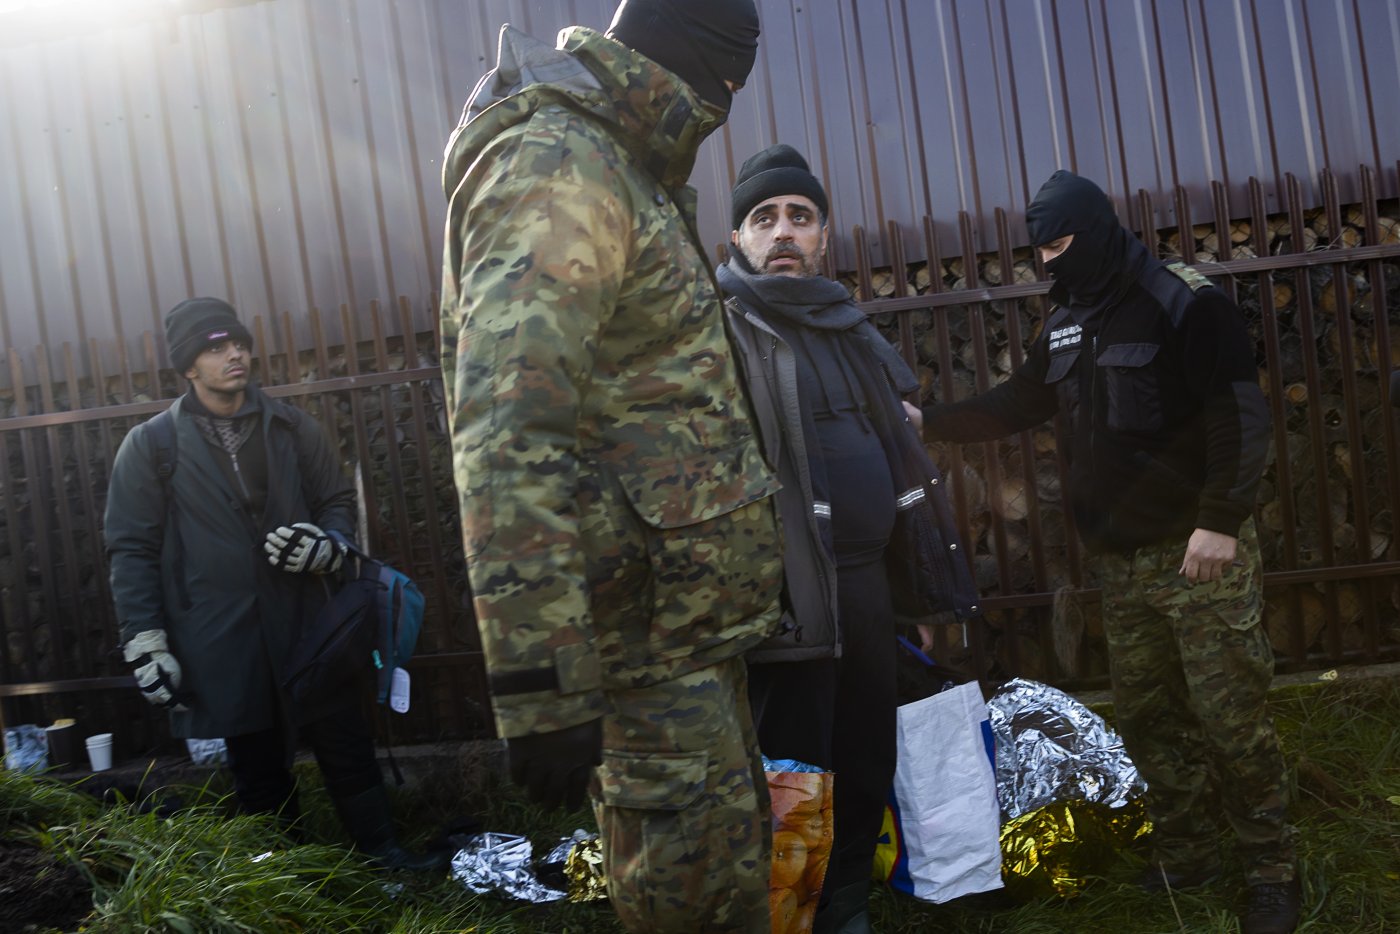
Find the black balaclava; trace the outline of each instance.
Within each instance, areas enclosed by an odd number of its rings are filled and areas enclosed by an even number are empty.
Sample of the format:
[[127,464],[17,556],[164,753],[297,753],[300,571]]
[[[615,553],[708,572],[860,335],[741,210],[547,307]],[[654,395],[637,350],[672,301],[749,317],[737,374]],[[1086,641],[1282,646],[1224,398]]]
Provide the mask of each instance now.
[[758,49],[759,21],[753,0],[621,0],[606,36],[644,55],[681,78],[704,100],[728,111],[733,94],[725,84],[726,80],[743,86],[752,68]]
[[1107,196],[1094,182],[1064,170],[1058,170],[1043,184],[1028,207],[1026,217],[1029,236],[1033,245],[1044,245],[1070,233],[1075,236],[1063,254],[1045,263],[1045,269],[1076,305],[1095,306],[1110,295],[1121,276],[1130,253],[1131,233],[1122,227]]

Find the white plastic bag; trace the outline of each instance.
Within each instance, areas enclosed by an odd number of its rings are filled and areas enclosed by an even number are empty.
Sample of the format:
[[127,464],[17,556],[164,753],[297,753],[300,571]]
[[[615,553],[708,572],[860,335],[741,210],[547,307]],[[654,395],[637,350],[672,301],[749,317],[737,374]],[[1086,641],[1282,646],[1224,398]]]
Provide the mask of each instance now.
[[894,819],[898,856],[888,878],[890,885],[924,901],[942,903],[957,897],[1001,888],[1000,812],[997,804],[987,709],[976,682],[960,685],[897,708],[898,759],[894,781]]

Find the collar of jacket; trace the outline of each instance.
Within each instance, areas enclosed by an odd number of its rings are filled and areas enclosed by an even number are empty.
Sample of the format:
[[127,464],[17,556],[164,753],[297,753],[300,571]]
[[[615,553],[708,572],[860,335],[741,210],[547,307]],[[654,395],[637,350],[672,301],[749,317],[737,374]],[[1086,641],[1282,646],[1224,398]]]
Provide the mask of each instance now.
[[501,28],[497,66],[479,81],[463,111],[462,120],[449,141],[443,171],[444,188],[449,197],[479,151],[505,128],[530,117],[551,97],[614,126],[619,140],[662,186],[671,189],[682,187],[691,174],[701,141],[724,121],[718,107],[705,103],[686,83],[649,59],[594,30],[576,25],[560,32],[558,47],[551,47],[507,24]]
[[[273,421],[279,422],[285,427],[294,427],[292,414],[287,411],[287,405],[264,393],[256,383],[250,381],[245,390],[245,403],[234,417],[243,417],[257,412],[265,425]],[[173,414],[177,416],[184,412],[200,415],[211,415],[192,390],[188,390],[174,401],[171,406]]]

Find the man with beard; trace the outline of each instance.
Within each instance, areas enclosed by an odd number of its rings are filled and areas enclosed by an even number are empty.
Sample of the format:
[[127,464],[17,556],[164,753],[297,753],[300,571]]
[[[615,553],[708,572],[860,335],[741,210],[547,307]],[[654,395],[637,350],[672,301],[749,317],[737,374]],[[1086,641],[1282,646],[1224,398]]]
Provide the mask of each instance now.
[[499,734],[507,742],[512,778],[547,807],[591,796],[601,834],[610,900],[626,928],[640,932],[765,932],[769,930],[767,790],[747,700],[743,654],[777,626],[781,555],[771,499],[778,485],[762,458],[725,334],[719,293],[694,227],[694,191],[685,186],[702,140],[726,120],[732,97],[754,64],[759,26],[753,0],[623,0],[606,36],[579,26],[563,31],[555,49],[504,26],[497,65],[478,85],[447,148],[443,180],[448,199],[442,309],[442,364],[469,575]]
[[852,302],[846,288],[819,273],[828,238],[826,193],[796,149],[779,143],[745,161],[732,194],[731,257],[719,270],[719,282],[730,297],[725,307],[769,463],[776,465],[784,487],[777,496],[784,537],[785,612],[781,629],[750,654],[750,689],[762,750],[771,758],[793,758],[834,771],[834,845],[814,930],[847,934],[870,931],[866,902],[874,852],[895,767],[895,691],[896,615],[912,623],[932,622],[934,614],[965,619],[979,612],[967,565],[957,550],[957,533],[936,472],[911,426],[900,396],[917,389],[917,379],[904,361]]
[[924,408],[923,429],[930,439],[959,442],[989,440],[1032,427],[1061,410],[1067,420],[1073,514],[1080,536],[1098,564],[1118,726],[1128,751],[1147,782],[1155,854],[1140,883],[1149,890],[1207,885],[1220,874],[1218,821],[1209,804],[1218,793],[1244,864],[1250,899],[1241,924],[1245,934],[1292,932],[1301,907],[1292,832],[1286,821],[1286,772],[1266,702],[1274,661],[1261,617],[1261,566],[1252,510],[1269,440],[1269,425],[1250,340],[1239,310],[1203,276],[1186,266],[1160,263],[1118,222],[1109,199],[1093,182],[1060,170],[1043,185],[1027,210],[1027,227],[1052,279],[1053,310],[1024,365],[995,389],[969,400]]
[[168,711],[175,737],[224,738],[237,799],[244,812],[273,814],[294,833],[299,810],[291,762],[298,735],[312,748],[329,795],[357,847],[385,867],[444,870],[448,853],[415,856],[399,847],[369,728],[357,697],[348,694],[307,706],[295,706],[282,687],[282,670],[305,623],[314,617],[345,554],[343,542],[355,533],[355,496],[319,423],[300,409],[269,397],[250,381],[252,338],[230,305],[217,298],[191,298],[176,305],[164,319],[171,364],[190,388],[163,413],[134,428],[123,440],[113,464],[104,525],[113,593],[127,662],[134,666],[138,685],[149,702]]

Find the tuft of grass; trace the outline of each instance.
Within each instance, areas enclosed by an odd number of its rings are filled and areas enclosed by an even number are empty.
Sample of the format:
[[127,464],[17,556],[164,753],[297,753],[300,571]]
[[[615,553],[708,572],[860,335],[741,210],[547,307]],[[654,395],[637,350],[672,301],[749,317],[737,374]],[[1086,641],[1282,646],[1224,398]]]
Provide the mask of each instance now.
[[7,837],[22,834],[51,825],[80,821],[96,814],[100,807],[92,797],[75,790],[69,785],[42,777],[0,768],[0,835]]
[[94,818],[50,828],[39,837],[44,846],[67,857],[89,875],[94,891],[94,910],[84,929],[95,932],[172,931],[181,934],[230,931],[362,930],[381,921],[385,895],[380,878],[343,848],[324,846],[286,846],[272,821],[266,817],[228,816],[222,803],[198,803],[169,818],[138,812],[127,804],[108,808]]

